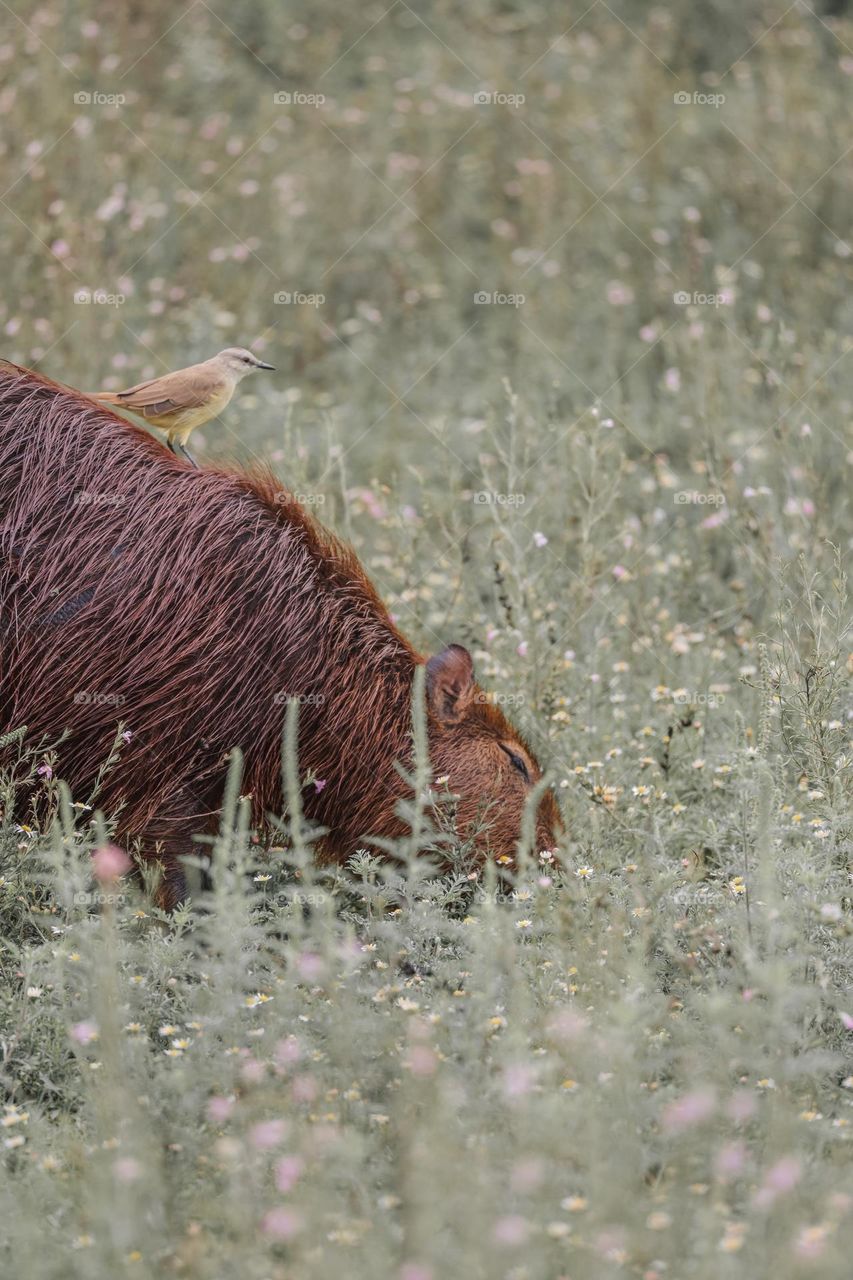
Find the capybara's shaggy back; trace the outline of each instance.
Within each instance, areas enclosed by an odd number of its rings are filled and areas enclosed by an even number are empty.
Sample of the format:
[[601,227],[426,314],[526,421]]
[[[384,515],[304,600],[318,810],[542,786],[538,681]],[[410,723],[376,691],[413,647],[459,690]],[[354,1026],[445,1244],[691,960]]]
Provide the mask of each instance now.
[[[300,697],[299,758],[301,776],[318,780],[303,790],[306,815],[327,829],[321,855],[343,861],[369,836],[399,836],[405,829],[394,811],[404,788],[393,763],[409,761],[413,672],[423,659],[395,627],[353,552],[316,523],[290,493],[267,473],[189,467],[147,434],[77,393],[13,365],[0,362],[0,735],[26,724],[28,741],[60,738],[58,772],[79,799],[92,788],[122,721],[128,737],[98,794],[98,806],[118,815],[119,835],[164,864],[163,902],[172,906],[186,892],[179,857],[193,850],[192,835],[215,831],[229,751],[238,745],[245,754],[244,790],[251,795],[256,826],[282,809],[281,748],[287,697]],[[491,853],[513,856],[526,797],[541,773],[532,754],[500,712],[480,697],[466,649],[452,645],[427,663],[428,729],[432,766],[460,796],[457,821],[461,831],[479,826],[485,808]],[[539,809],[539,844],[551,846],[557,817],[553,796],[546,792]]]

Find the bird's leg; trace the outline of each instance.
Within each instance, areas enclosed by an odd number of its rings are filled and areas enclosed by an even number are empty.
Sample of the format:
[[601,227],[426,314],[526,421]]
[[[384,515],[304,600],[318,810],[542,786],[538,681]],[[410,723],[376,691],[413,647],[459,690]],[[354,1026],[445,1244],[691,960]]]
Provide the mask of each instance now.
[[181,443],[171,437],[167,437],[167,443],[169,448],[176,457],[182,457],[192,465],[195,469],[199,469],[197,464],[193,458]]
[[191,455],[182,444],[178,444],[181,453],[186,460],[190,463],[193,468],[198,469],[198,465]]

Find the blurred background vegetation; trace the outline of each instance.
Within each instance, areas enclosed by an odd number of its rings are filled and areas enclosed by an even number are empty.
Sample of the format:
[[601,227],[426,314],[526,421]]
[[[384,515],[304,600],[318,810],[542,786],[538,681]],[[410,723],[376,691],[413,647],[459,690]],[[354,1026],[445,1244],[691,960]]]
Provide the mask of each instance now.
[[[11,1100],[4,1215],[34,1276],[139,1274],[356,1275],[435,1280],[458,1270],[485,1277],[840,1276],[849,1272],[850,934],[850,636],[844,572],[851,545],[851,95],[853,15],[841,1],[520,2],[276,3],[48,0],[5,6],[0,62],[1,353],[81,388],[120,387],[242,343],[275,364],[192,440],[200,460],[264,461],[357,548],[403,627],[427,652],[455,639],[472,647],[483,684],[504,699],[556,779],[566,820],[566,886],[522,879],[513,908],[492,912],[470,884],[380,888],[381,872],[359,864],[360,889],[332,886],[310,919],[285,895],[254,925],[237,887],[218,900],[204,964],[183,921],[151,927],[150,908],[130,900],[117,923],[69,898],[63,861],[104,834],[69,812],[51,837],[12,823],[3,791],[4,1085]],[[305,1168],[294,1225],[270,1189],[278,1138],[254,1127],[280,1115],[284,1095],[294,1127],[288,1139]],[[119,1115],[135,1167],[112,1165]],[[41,1216],[19,1213],[22,1199],[50,1206],[48,1245]],[[49,893],[31,881],[39,857],[55,870]]]

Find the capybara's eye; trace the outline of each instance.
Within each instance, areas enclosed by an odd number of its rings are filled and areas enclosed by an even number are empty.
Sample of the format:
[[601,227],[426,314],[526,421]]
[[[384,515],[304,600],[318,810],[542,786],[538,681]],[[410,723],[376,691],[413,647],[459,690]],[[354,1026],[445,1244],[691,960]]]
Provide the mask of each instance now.
[[501,744],[501,748],[510,760],[513,766],[522,776],[528,784],[530,781],[530,775],[525,761],[515,752],[503,744]]

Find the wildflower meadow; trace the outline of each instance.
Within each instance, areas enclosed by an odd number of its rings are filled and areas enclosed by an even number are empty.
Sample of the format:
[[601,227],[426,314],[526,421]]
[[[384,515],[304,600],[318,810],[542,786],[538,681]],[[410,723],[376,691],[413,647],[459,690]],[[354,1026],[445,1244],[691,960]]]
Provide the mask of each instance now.
[[[11,0],[0,4],[0,355],[86,391],[121,388],[240,344],[274,366],[192,437],[197,461],[270,465],[318,520],[352,544],[399,626],[425,654],[457,641],[472,651],[480,684],[531,743],[558,798],[564,827],[557,849],[541,850],[524,830],[514,865],[481,864],[453,833],[453,792],[429,767],[421,703],[413,705],[410,835],[382,849],[367,841],[340,867],[316,859],[299,759],[297,706],[279,706],[286,801],[269,840],[252,831],[235,742],[218,838],[198,844],[191,901],[165,914],[93,793],[73,795],[62,779],[60,742],[25,743],[25,723],[0,741],[0,1268],[26,1280],[329,1280],[843,1280],[853,1255],[853,787],[850,600],[853,322],[849,109],[853,87],[853,9],[843,0],[670,1],[368,0],[145,1]],[[115,688],[116,753],[135,726]]]

